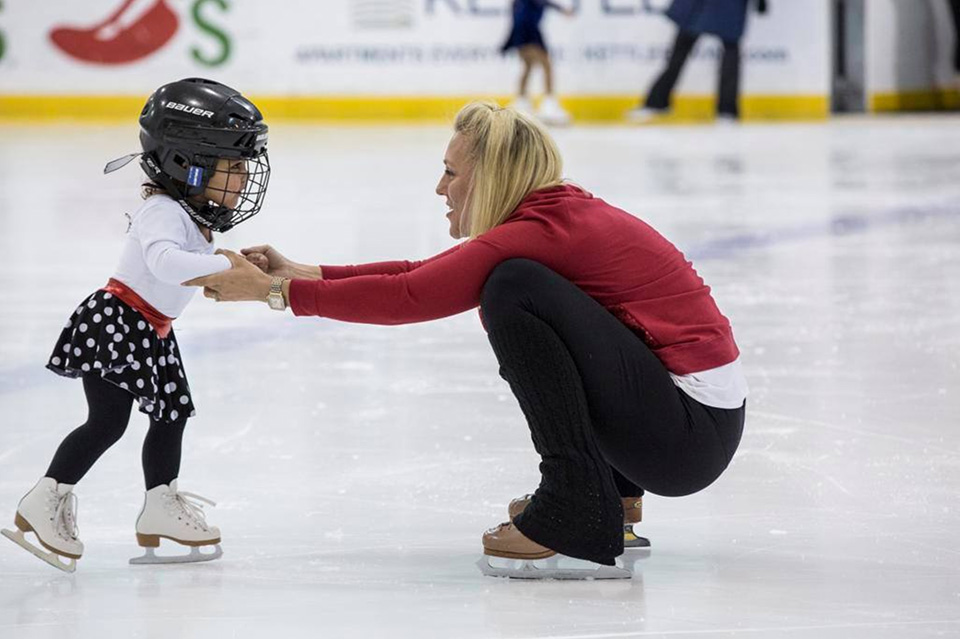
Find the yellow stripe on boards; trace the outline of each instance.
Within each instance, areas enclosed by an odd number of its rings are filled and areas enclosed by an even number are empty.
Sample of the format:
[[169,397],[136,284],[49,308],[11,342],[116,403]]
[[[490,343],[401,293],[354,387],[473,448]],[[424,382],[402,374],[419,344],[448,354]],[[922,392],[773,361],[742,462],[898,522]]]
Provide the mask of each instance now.
[[747,121],[772,120],[796,120],[827,119],[830,114],[830,97],[825,95],[794,96],[760,95],[748,95],[741,100],[741,114],[743,119]]
[[61,120],[65,119],[97,121],[129,121],[137,119],[148,96],[58,96],[0,95],[0,120]]
[[[346,123],[397,122],[449,122],[464,104],[477,99],[494,99],[502,104],[510,103],[510,96],[409,97],[383,96],[253,96],[252,100],[260,107],[268,121],[278,120],[323,121]],[[61,120],[109,121],[128,122],[137,118],[147,96],[92,96],[0,95],[0,121],[38,121]],[[823,119],[829,116],[829,98],[825,96],[746,95],[741,100],[742,118],[746,121]],[[609,123],[623,122],[625,113],[639,104],[639,96],[619,95],[562,96],[560,102],[578,122]],[[656,122],[671,123],[707,122],[715,118],[715,97],[707,95],[682,95],[676,97],[670,114],[657,118]]]
[[472,100],[481,99],[496,99],[488,97],[401,97],[379,96],[309,96],[297,97],[255,96],[251,98],[263,112],[266,119],[293,119],[297,120],[373,122],[382,121],[425,121],[450,122],[461,107]]
[[[742,97],[740,102],[741,118],[745,121],[826,119],[830,115],[829,96],[816,96],[747,95]],[[612,123],[624,121],[624,116],[627,111],[640,105],[639,97],[635,96],[570,96],[561,99],[561,103],[568,109],[575,120],[585,122],[607,122]],[[652,124],[681,124],[713,121],[716,116],[716,97],[708,95],[682,95],[674,98],[671,110],[651,121]]]
[[871,112],[922,111],[956,109],[960,108],[960,91],[952,90],[922,90],[922,91],[879,93],[870,94],[869,104]]

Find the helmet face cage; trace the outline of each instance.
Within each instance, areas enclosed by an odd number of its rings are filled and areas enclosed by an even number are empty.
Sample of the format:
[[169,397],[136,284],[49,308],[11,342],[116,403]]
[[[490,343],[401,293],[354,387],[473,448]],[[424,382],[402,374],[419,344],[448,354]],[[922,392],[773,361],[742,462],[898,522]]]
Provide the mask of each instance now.
[[217,232],[224,232],[257,214],[261,209],[269,181],[270,171],[269,157],[265,148],[258,156],[249,159],[212,156],[194,156],[184,163],[183,153],[171,152],[183,166],[184,180],[177,179],[159,167],[164,163],[157,162],[153,154],[144,154],[141,163],[146,175],[177,200],[196,223]]
[[224,232],[257,214],[261,208],[269,180],[270,170],[268,153],[264,150],[262,154],[250,159],[238,159],[224,158],[222,162],[218,162],[218,158],[210,158],[214,167],[206,181],[205,189],[201,197],[206,201],[195,210],[200,219],[200,223],[214,231]]

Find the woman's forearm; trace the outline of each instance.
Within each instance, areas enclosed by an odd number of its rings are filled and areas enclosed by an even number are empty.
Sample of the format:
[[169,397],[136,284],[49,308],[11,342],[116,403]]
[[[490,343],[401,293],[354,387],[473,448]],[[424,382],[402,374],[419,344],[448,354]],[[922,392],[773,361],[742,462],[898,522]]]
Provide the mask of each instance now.
[[318,280],[323,279],[322,269],[316,265],[309,265],[305,264],[291,263],[289,270],[290,272],[284,276],[294,279]]

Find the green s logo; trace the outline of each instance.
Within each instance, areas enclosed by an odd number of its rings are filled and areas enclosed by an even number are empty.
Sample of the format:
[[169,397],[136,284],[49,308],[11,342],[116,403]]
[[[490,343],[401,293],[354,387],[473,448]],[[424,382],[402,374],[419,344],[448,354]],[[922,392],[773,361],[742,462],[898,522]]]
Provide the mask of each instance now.
[[[2,60],[4,56],[6,46],[5,39],[4,35],[2,31],[0,31],[0,60]],[[0,2],[0,9],[2,9],[2,2]]]
[[218,53],[210,57],[195,46],[191,50],[191,56],[198,62],[206,66],[218,66],[224,63],[229,59],[231,52],[231,42],[227,35],[215,25],[210,23],[205,16],[204,6],[209,5],[216,5],[222,12],[226,12],[230,9],[227,0],[197,0],[194,4],[192,10],[192,18],[199,29],[213,38],[218,42]]

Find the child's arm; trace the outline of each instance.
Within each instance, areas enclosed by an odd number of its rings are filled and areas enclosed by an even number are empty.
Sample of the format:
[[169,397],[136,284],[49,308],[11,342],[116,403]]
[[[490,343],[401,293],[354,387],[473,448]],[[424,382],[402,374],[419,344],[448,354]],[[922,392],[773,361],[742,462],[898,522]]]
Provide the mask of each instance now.
[[184,281],[229,269],[231,265],[229,259],[223,255],[196,254],[180,248],[187,244],[188,235],[184,220],[176,215],[172,215],[162,210],[154,209],[143,214],[137,222],[137,232],[140,239],[142,252],[146,264],[151,273],[159,280],[169,284],[179,284]]

